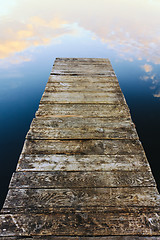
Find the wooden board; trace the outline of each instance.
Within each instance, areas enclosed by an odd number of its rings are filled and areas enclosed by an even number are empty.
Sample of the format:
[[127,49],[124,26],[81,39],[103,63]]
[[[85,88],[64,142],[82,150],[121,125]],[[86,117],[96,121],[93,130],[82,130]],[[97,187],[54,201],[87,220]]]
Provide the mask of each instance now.
[[96,77],[100,76],[113,77],[115,77],[116,76],[114,71],[99,71],[98,73],[91,71],[87,74],[86,72],[74,71],[69,71],[65,70],[67,71],[63,70],[65,71],[54,70],[54,71],[49,74],[52,75],[63,75],[67,76],[65,75],[74,76],[98,76]]
[[[4,237],[0,237],[0,240],[9,240],[7,239],[12,240],[38,240],[40,239],[43,240],[41,239],[45,240],[43,239],[48,240],[80,240],[80,238],[75,236],[74,237],[64,236],[63,237],[55,236],[51,235],[53,236],[31,236],[26,238],[26,237],[8,237],[10,236]],[[95,238],[91,238],[91,239],[92,240],[92,239],[95,240]],[[155,240],[155,238],[150,239],[153,240]],[[108,240],[107,237],[106,239]],[[148,238],[146,239],[148,240]],[[99,240],[98,238],[97,240]],[[117,240],[116,238],[115,240]],[[139,240],[138,238],[137,240]]]
[[155,187],[135,187],[129,188],[131,187],[122,188],[89,188],[55,189],[10,189],[8,192],[3,209],[10,209],[14,208],[19,209],[32,209],[32,206],[35,210],[37,205],[38,208],[45,208],[68,207],[76,207],[74,208],[90,206],[95,207],[99,206],[103,207],[118,206],[124,207],[131,206],[153,206],[160,205],[160,199],[157,191]]
[[71,213],[77,214],[75,213],[94,213],[99,214],[104,213],[102,214],[109,213],[115,213],[119,214],[124,213],[130,214],[128,213],[142,213],[142,212],[147,214],[150,213],[160,213],[160,207],[156,206],[157,207],[151,206],[127,206],[123,207],[115,206],[77,206],[75,205],[71,207],[60,206],[62,207],[55,206],[47,208],[43,207],[39,207],[37,204],[36,206],[32,206],[27,208],[3,208],[1,212],[1,214],[13,214],[11,215],[20,214],[29,214],[31,211],[33,215],[34,214],[52,214],[52,215],[60,213],[61,214],[62,213],[66,214]]
[[74,67],[74,65],[78,66],[83,65],[89,65],[87,66],[92,65],[92,66],[95,65],[111,65],[111,63],[109,59],[102,59],[97,61],[96,59],[94,60],[93,61],[90,57],[90,59],[86,59],[80,58],[79,60],[77,59],[74,60],[70,59],[65,60],[61,59],[60,60],[58,59],[55,60],[53,66],[67,65],[68,66],[73,65]]
[[100,62],[98,63],[102,62],[109,63],[107,62],[111,63],[110,62],[108,58],[60,58],[58,57],[56,58],[54,63],[60,62],[58,63],[65,62],[71,62],[75,63],[76,62],[80,63],[81,62],[85,62],[91,64],[95,63],[96,62]]
[[52,104],[40,104],[39,107],[38,111],[36,113],[36,117],[63,117],[79,117],[77,116],[84,117],[92,117],[90,118],[99,117],[115,118],[120,119],[118,118],[130,119],[130,114],[127,106],[126,105],[122,105],[96,104],[58,104],[54,103]]
[[[75,237],[74,235],[74,237],[64,236],[63,237],[55,236],[51,235],[53,236],[31,236],[26,238],[26,237],[8,237],[10,236],[4,237],[0,237],[0,240],[9,240],[7,239],[11,240],[38,240],[40,239],[43,240],[41,239],[45,240],[43,239],[48,240],[80,240],[80,238],[79,237]],[[155,240],[155,238],[150,239],[153,240]],[[95,240],[94,237],[93,240]],[[146,239],[148,240],[148,238]],[[97,240],[99,240],[98,238]],[[117,240],[116,238],[115,240]]]
[[21,154],[17,167],[17,171],[124,171],[150,171],[149,165],[146,159],[143,155],[57,155],[59,154],[53,155],[26,155],[26,151],[25,154]]
[[[55,62],[55,63],[51,72],[52,75],[52,73],[61,74],[68,74],[72,73],[81,74],[101,74],[112,73],[114,74],[114,71],[109,61],[110,60],[106,60],[102,59],[98,61],[97,60],[85,59],[78,60],[78,64],[76,64],[76,59],[72,60],[69,59],[65,61],[63,60],[57,59]],[[73,63],[74,61],[74,65]],[[101,63],[103,64],[100,64]]]
[[60,73],[65,74],[70,73],[87,74],[85,75],[92,74],[100,74],[111,73],[109,72],[114,73],[114,71],[111,65],[108,61],[106,64],[83,64],[82,62],[78,64],[69,63],[65,65],[66,64],[54,64],[54,65],[51,71],[51,75],[53,73]]
[[155,213],[153,208],[153,212],[149,213],[145,212],[127,213],[122,212],[119,214],[116,212],[110,213],[112,212],[90,213],[91,212],[85,213],[81,212],[75,214],[71,212],[66,214],[65,213],[45,214],[14,214],[16,215],[9,214],[1,215],[0,218],[0,226],[1,224],[0,233],[1,236],[9,236],[20,235],[24,236],[33,235],[57,235],[61,236],[70,235],[88,236],[107,235],[117,235],[118,232],[119,235],[146,235],[151,236],[160,235],[160,226],[159,221],[160,217],[160,213]]
[[53,66],[52,70],[67,70],[71,71],[74,70],[72,71],[78,70],[79,72],[79,70],[83,72],[83,71],[88,73],[88,72],[92,71],[97,72],[105,70],[108,71],[106,70],[114,71],[111,64],[109,62],[103,63],[98,63],[97,65],[96,61],[94,64],[84,64],[84,62],[78,63],[78,64],[71,62],[73,63],[61,64],[62,63],[56,64],[56,62]]
[[72,92],[74,91],[79,92],[84,92],[82,91],[89,92],[121,92],[121,90],[118,83],[109,82],[103,83],[94,83],[90,84],[86,81],[82,81],[80,82],[67,83],[65,82],[59,82],[55,83],[51,82],[47,83],[45,90],[47,92],[67,92],[65,91]]
[[86,127],[87,130],[89,127],[109,128],[123,127],[127,127],[131,126],[132,127],[136,127],[130,119],[124,120],[123,118],[122,122],[120,119],[114,118],[101,118],[97,117],[93,118],[85,118],[80,116],[76,117],[72,116],[72,118],[70,117],[61,118],[59,117],[52,118],[48,117],[42,118],[43,117],[36,119],[38,118],[33,118],[30,128],[57,128],[55,127],[62,128],[72,128],[70,127],[77,128],[83,126],[81,127]]
[[97,75],[99,76],[91,75],[93,76],[87,75],[79,75],[73,74],[75,75],[50,75],[48,81],[48,83],[75,83],[88,82],[88,84],[101,83],[111,83],[111,84],[115,83],[119,84],[116,76],[105,76]]
[[137,133],[130,127],[120,127],[115,129],[101,128],[92,128],[86,129],[85,127],[83,128],[75,128],[67,129],[59,128],[61,129],[41,128],[34,128],[30,129],[26,137],[26,139],[74,139],[138,139]]
[[26,140],[23,148],[22,153],[29,154],[62,154],[89,155],[109,155],[107,154],[116,155],[134,155],[140,154],[144,155],[143,147],[142,146],[139,140],[136,139],[132,140],[125,139],[121,140],[117,139],[118,140],[85,140],[81,139],[83,140]]
[[[65,236],[61,237],[59,236],[55,236],[51,235],[53,236],[36,236],[28,237],[27,240],[37,240],[41,239],[52,240],[160,240],[160,236],[152,237],[144,236],[138,237],[140,236],[110,236],[92,237],[80,237],[72,236],[74,237]],[[7,239],[16,240],[26,240],[26,238],[20,237],[0,237],[0,240],[9,240]]]
[[[107,236],[109,237],[105,236],[107,237],[83,237],[78,240],[160,240],[160,236],[158,237],[150,237],[146,236],[142,237],[143,236],[139,237],[141,236],[120,236],[122,237],[116,236]],[[56,239],[58,240],[58,238]],[[65,240],[65,238],[63,239]],[[68,240],[70,240],[69,238]]]
[[70,118],[69,116],[64,118],[42,118],[34,119],[31,124],[30,129],[27,135],[27,139],[138,139],[138,135],[133,124],[130,120],[125,121],[121,121],[118,119],[94,118],[86,118],[74,117]]
[[123,95],[119,93],[109,92],[90,92],[92,93],[86,92],[71,92],[73,93],[67,92],[53,92],[55,93],[48,92],[44,92],[44,93],[40,102],[41,103],[82,103],[98,103],[117,104],[124,104],[126,103]]
[[73,188],[96,187],[100,188],[107,187],[136,187],[141,186],[145,187],[147,186],[152,187],[150,186],[155,186],[155,181],[150,171],[138,172],[134,168],[134,171],[119,171],[101,172],[103,171],[95,172],[79,171],[73,172],[63,171],[41,172],[17,172],[13,174],[10,184],[9,188],[48,188],[46,189],[53,188]]
[[74,66],[70,68],[67,66],[61,65],[63,66],[54,66],[52,70],[51,71],[51,75],[54,74],[67,74],[90,75],[100,75],[115,76],[115,74],[113,68],[111,66],[103,65],[105,66],[99,65],[88,65],[78,66]]
[[[4,237],[0,237],[0,240],[9,240],[7,239],[12,240],[37,240],[41,239],[42,240],[42,239],[45,240],[43,239],[48,240],[80,240],[80,238],[79,237],[75,237],[63,236],[64,237],[55,236],[51,235],[53,236],[35,236],[27,237],[28,238],[26,239],[26,237],[9,237],[10,236]],[[92,239],[95,240],[95,238],[91,238],[91,239],[92,240]],[[155,240],[155,238],[150,239],[153,240]],[[148,237],[147,240],[149,239],[150,240]],[[108,240],[107,237],[106,239]],[[97,240],[99,240],[98,238]],[[116,238],[115,240],[117,240]],[[139,240],[138,238],[137,240]]]
[[79,64],[81,63],[86,64],[110,64],[110,60],[107,58],[56,58],[54,62],[54,65],[61,64],[70,64],[68,63]]
[[77,61],[79,62],[75,61],[58,61],[56,60],[53,65],[53,67],[62,66],[63,69],[63,66],[68,66],[68,68],[72,68],[72,66],[75,67],[81,66],[83,67],[84,65],[89,67],[92,66],[107,66],[105,67],[111,66],[112,68],[112,66],[109,60],[101,61]]

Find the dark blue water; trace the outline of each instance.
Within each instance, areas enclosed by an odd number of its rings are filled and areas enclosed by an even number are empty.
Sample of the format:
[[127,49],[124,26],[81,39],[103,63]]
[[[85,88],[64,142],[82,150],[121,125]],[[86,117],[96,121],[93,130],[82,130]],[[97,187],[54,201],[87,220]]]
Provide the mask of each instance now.
[[22,149],[25,137],[38,106],[41,97],[48,79],[52,65],[56,57],[92,57],[109,58],[115,71],[131,112],[132,118],[136,126],[139,136],[144,148],[155,178],[160,190],[160,170],[159,149],[160,143],[159,139],[160,133],[160,28],[159,24],[160,20],[160,1],[152,0],[137,0],[133,1],[123,0],[94,0],[80,1],[66,0],[53,1],[47,0],[43,1],[33,0],[22,1],[14,0],[15,1],[6,0],[1,4],[0,13],[0,30],[1,34],[0,45],[0,208],[5,198],[11,176],[16,167],[18,159]]

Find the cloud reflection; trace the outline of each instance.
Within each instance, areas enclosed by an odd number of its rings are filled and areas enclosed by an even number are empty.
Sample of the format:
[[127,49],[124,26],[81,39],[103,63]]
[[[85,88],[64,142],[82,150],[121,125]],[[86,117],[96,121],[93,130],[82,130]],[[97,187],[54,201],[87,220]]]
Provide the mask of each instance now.
[[[135,59],[149,61],[156,64],[160,64],[160,29],[159,25],[160,19],[160,1],[152,0],[137,0],[133,1],[123,0],[94,0],[94,2],[90,0],[79,0],[75,1],[71,0],[66,1],[62,0],[57,1],[53,0],[38,1],[38,0],[30,1],[32,0],[14,0],[14,6],[7,12],[8,16],[12,21],[8,22],[2,19],[3,20],[0,26],[1,34],[2,37],[0,41],[0,58],[2,59],[23,51],[32,47],[52,44],[54,39],[59,38],[67,34],[74,34],[72,25],[76,23],[80,28],[92,32],[94,35],[91,40],[95,39],[99,39],[110,49],[119,55],[120,58],[131,61]],[[146,72],[151,70],[146,65],[145,67]]]
[[146,74],[147,73],[152,71],[153,70],[152,65],[146,64],[141,67],[145,70]]
[[[3,59],[11,56],[16,55],[16,53],[22,52],[31,47],[35,47],[47,45],[51,44],[51,41],[66,34],[73,34],[74,30],[71,25],[70,29],[66,24],[67,22],[66,21],[55,18],[53,19],[49,22],[39,17],[32,17],[28,24],[14,21],[9,23],[8,22],[4,23],[2,27],[1,25],[1,33],[3,33],[3,35],[1,39],[0,40],[0,59]],[[21,56],[19,60],[14,62],[15,63],[19,63],[21,59],[22,60],[26,61],[26,60],[25,56],[23,59]]]
[[145,64],[142,68],[145,70],[146,74],[140,77],[140,79],[149,83],[150,84],[150,88],[154,97],[159,98],[160,96],[160,74],[159,76],[158,72],[155,71],[153,74],[152,70],[153,70],[151,65],[145,66]]

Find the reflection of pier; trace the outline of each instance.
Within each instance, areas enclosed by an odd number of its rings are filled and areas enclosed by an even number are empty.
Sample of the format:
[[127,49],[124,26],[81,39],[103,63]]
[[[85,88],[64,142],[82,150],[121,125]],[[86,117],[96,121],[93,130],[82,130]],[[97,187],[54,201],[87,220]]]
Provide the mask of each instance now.
[[[133,239],[160,239],[160,200],[150,168],[130,115],[128,108],[109,60],[105,59],[78,59],[61,58],[56,60],[50,76],[38,110],[27,135],[23,150],[18,163],[17,170],[13,175],[6,200],[0,216],[0,239],[41,239],[74,240],[117,240],[122,239],[126,240]],[[33,238],[23,238],[31,235]],[[117,237],[121,235],[129,237]]]

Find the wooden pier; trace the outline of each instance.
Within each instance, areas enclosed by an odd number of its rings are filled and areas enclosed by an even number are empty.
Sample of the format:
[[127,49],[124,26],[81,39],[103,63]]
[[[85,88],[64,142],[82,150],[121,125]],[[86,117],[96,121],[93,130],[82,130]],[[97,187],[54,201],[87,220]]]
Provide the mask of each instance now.
[[39,108],[27,134],[23,149],[19,159],[16,171],[12,176],[7,197],[0,215],[0,240],[11,239],[18,239],[75,240],[160,240],[160,197],[151,170],[130,115],[129,110],[114,71],[108,59],[88,58],[57,58],[52,69],[45,91],[40,102]]

